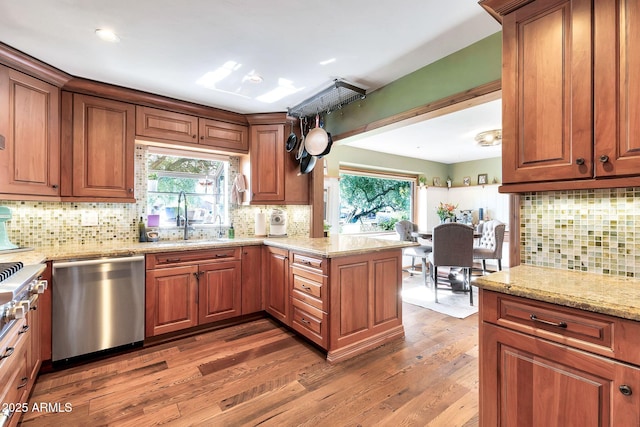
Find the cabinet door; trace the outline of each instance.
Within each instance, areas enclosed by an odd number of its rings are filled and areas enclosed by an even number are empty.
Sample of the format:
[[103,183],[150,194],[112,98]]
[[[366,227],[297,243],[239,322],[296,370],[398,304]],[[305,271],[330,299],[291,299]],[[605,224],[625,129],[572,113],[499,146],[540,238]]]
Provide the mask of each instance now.
[[284,142],[284,129],[283,125],[256,125],[251,126],[250,149],[252,203],[281,201],[285,201],[284,162],[285,151]]
[[264,247],[265,259],[263,263],[263,285],[266,289],[266,311],[274,317],[284,323],[290,325],[290,311],[288,269],[289,263],[288,251],[284,249],[269,247]]
[[[638,368],[567,347],[484,323],[481,334],[480,409],[481,425],[510,427],[557,426],[570,427],[633,426],[640,425],[640,397],[635,391],[640,389],[640,372]],[[633,392],[629,395],[623,394],[620,387],[627,387]]]
[[637,24],[640,20],[640,2],[633,0],[613,0],[609,1],[594,1],[595,18],[594,89],[595,105],[594,109],[595,123],[595,176],[638,175],[640,168],[640,56],[636,54],[640,49],[640,31]]
[[241,261],[226,261],[200,265],[198,276],[198,294],[199,324],[207,323],[225,319],[241,315]]
[[136,106],[136,135],[149,138],[185,142],[194,144],[198,143],[198,118],[194,116],[141,106]]
[[242,314],[248,314],[258,312],[263,310],[263,293],[261,284],[262,262],[261,254],[262,250],[261,246],[246,246],[242,248],[242,283],[241,287],[242,309]]
[[592,76],[591,0],[539,0],[530,3],[505,16],[503,20],[503,170],[502,177],[504,183],[510,183],[587,178],[593,177]]
[[39,299],[36,299],[34,304],[30,308],[27,318],[27,323],[30,335],[28,348],[27,350],[28,370],[31,387],[34,384],[42,362],[41,349],[41,313],[39,309]]
[[73,94],[73,196],[85,197],[134,198],[134,125],[135,109],[131,104],[78,94]]
[[199,118],[199,143],[216,149],[225,150],[229,150],[243,153],[247,153],[249,148],[248,141],[248,130],[247,126],[238,125],[209,119]]
[[59,196],[60,172],[60,90],[56,87],[0,65],[0,102],[3,106],[0,116],[0,134],[5,140],[5,145],[0,153],[0,192],[27,195]]
[[149,337],[198,325],[198,308],[197,304],[198,290],[198,283],[196,278],[198,270],[198,266],[184,266],[146,271],[146,290],[145,335]]

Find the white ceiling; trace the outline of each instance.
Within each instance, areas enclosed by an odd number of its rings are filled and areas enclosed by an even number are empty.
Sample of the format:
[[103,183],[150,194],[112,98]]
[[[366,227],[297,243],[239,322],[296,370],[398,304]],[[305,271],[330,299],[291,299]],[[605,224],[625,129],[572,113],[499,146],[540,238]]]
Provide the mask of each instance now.
[[[180,2],[173,0],[22,0],[0,2],[0,41],[37,58],[72,75],[154,93],[240,113],[285,111],[332,84],[338,77],[370,92],[500,30],[498,23],[473,0],[375,0],[326,0],[322,2],[291,0],[192,0]],[[416,136],[408,129],[392,139],[415,154],[415,147],[438,139],[440,147],[453,138],[440,131]],[[221,67],[227,60],[240,63],[241,67],[216,86],[216,90],[201,87],[195,83],[203,74]],[[257,97],[275,88],[279,78],[288,79],[299,91],[274,103],[260,102]],[[94,35],[96,28],[111,28],[121,37],[118,43],[106,43]],[[252,70],[263,77],[264,81],[258,85],[241,79]],[[445,125],[461,129],[453,117]],[[319,63],[332,58],[336,60],[326,66]]]
[[419,122],[395,128],[382,129],[339,141],[349,146],[449,164],[482,159],[501,157],[501,146],[481,147],[475,142],[475,137],[478,133],[494,129],[501,129],[501,98],[475,106]]

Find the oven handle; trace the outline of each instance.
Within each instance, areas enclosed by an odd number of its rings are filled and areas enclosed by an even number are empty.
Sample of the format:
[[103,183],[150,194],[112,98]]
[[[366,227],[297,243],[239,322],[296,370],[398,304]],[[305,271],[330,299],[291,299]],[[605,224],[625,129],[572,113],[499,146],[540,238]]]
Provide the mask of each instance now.
[[116,263],[138,261],[144,261],[145,257],[143,254],[138,256],[128,256],[113,258],[103,258],[87,260],[72,261],[66,262],[54,262],[52,265],[54,270],[57,268],[64,268],[80,266],[95,265],[107,263]]

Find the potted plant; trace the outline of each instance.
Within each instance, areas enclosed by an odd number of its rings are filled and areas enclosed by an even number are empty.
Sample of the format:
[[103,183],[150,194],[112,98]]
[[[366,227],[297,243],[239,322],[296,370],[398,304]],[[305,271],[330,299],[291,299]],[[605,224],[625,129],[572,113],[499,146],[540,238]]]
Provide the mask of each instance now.
[[147,187],[148,191],[157,191],[158,185],[158,174],[154,172],[148,175],[148,185]]

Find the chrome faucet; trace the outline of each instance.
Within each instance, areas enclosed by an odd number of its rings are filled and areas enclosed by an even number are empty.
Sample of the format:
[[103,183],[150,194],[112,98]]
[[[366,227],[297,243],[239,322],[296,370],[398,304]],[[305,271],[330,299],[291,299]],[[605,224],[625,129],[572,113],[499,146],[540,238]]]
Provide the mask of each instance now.
[[184,191],[180,191],[178,200],[177,215],[177,227],[181,227],[180,220],[180,203],[182,198],[184,197],[184,240],[188,240],[189,237],[188,232],[189,228],[188,223],[188,214],[187,197]]

